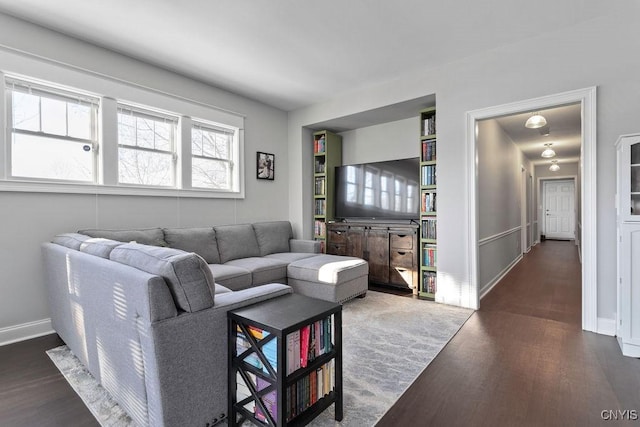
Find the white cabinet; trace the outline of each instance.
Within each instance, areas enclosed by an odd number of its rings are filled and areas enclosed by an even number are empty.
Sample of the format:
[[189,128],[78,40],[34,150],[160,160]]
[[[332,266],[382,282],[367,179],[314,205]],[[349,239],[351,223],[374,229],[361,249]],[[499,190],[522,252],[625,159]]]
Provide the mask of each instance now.
[[617,197],[618,267],[617,308],[617,336],[623,355],[640,358],[640,134],[621,136],[616,143],[617,153]]

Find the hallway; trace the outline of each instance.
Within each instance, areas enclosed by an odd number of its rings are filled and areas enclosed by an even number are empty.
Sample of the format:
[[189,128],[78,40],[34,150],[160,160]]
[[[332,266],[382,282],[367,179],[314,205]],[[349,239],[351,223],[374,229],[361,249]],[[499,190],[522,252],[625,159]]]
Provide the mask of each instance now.
[[622,356],[615,338],[581,331],[581,290],[580,267],[576,246],[570,241],[546,241],[536,246],[481,302],[481,307],[379,422],[380,427],[405,425],[434,426],[583,426],[611,424],[603,419],[602,411],[630,410],[640,417],[640,360]]

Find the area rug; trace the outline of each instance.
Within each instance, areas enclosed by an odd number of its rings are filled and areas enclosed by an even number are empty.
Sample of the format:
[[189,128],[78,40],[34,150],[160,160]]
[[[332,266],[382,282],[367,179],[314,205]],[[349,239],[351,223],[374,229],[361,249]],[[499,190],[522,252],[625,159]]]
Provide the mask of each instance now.
[[[377,292],[370,291],[364,299],[355,299],[344,304],[343,309],[343,371],[344,417],[339,424],[334,419],[333,405],[309,424],[318,427],[333,426],[358,427],[374,425],[428,365],[472,314],[471,310]],[[134,427],[134,423],[101,386],[91,376],[65,345],[46,352],[103,427]]]

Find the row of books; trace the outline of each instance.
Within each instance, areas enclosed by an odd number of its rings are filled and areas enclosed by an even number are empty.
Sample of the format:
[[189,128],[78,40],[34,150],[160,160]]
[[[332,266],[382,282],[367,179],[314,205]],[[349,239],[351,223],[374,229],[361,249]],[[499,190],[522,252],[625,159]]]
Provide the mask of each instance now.
[[430,116],[423,120],[423,136],[436,134],[436,118],[435,113],[434,115]]
[[323,237],[326,235],[326,225],[324,221],[320,220],[316,220],[314,224],[314,236],[318,236]]
[[325,215],[326,211],[326,200],[324,199],[319,199],[315,201],[315,210],[314,208],[315,215]]
[[437,235],[436,218],[423,218],[421,222],[421,237],[424,239],[437,239]]
[[437,250],[435,245],[428,244],[424,244],[422,252],[423,261],[422,265],[430,267],[437,267]]
[[421,212],[436,212],[436,192],[423,192],[421,200]]
[[326,169],[325,164],[324,157],[320,157],[322,158],[316,158],[315,161],[315,165],[314,169],[315,173],[324,173]]
[[436,185],[436,165],[423,165],[421,173],[421,185]]
[[[262,347],[262,352],[265,356],[269,364],[275,372],[277,369],[277,337],[272,337],[274,338],[265,343]],[[240,355],[251,348],[251,345],[249,340],[239,326],[238,327],[236,333],[236,354]],[[253,351],[246,355],[243,360],[247,363],[261,370],[268,375],[269,372],[267,366],[265,366],[256,353]],[[248,331],[258,342],[269,336],[269,332],[252,326],[247,326]]]
[[316,358],[329,352],[333,347],[333,341],[332,318],[329,317],[304,326],[298,330],[287,335],[287,375],[292,373],[301,368],[307,367],[308,363],[312,361]]
[[314,153],[317,154],[326,152],[325,136],[323,135],[319,138],[314,140]]
[[[246,410],[254,414],[255,418],[265,423],[267,422],[267,416],[256,401],[251,392],[250,386],[245,381],[239,371],[236,376],[236,401],[241,402],[250,397],[252,398],[243,406]],[[275,421],[277,419],[278,410],[277,407],[277,391],[273,390],[260,397],[261,401]],[[270,385],[270,382],[250,372],[245,372],[251,383],[251,387],[256,391],[261,391]]]
[[291,420],[314,404],[320,399],[329,394],[335,388],[335,358],[331,360],[287,388],[286,394],[287,408],[286,416],[287,422]]
[[326,181],[325,177],[316,177],[315,180],[315,195],[325,195],[326,193]]
[[426,140],[422,142],[422,161],[433,161],[437,160],[436,149],[436,140]]
[[422,284],[422,288],[423,292],[435,294],[437,287],[437,273],[433,272],[423,272]]

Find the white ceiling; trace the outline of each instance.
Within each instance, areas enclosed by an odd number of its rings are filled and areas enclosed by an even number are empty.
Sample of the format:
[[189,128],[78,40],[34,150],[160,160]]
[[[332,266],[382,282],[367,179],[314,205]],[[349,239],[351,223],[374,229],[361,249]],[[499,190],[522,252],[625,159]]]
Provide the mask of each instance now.
[[[551,143],[556,155],[553,159],[558,160],[558,164],[578,162],[581,148],[581,104],[572,104],[538,111],[547,121],[547,127],[540,129],[529,129],[524,126],[527,119],[531,116],[530,112],[502,117],[495,119],[509,137],[535,165],[542,164],[550,164],[550,159],[545,159],[540,156],[545,147],[544,143]],[[541,130],[547,128],[549,135],[543,136]]]
[[18,17],[277,107],[287,111],[331,98],[343,92],[361,89],[504,45],[514,43],[586,21],[607,13],[607,2],[599,0],[538,0],[534,3],[517,0],[452,1],[434,0],[369,1],[363,0],[331,0],[313,1],[291,0],[268,1],[260,0],[111,0],[102,2],[87,0],[0,0],[0,12]]

